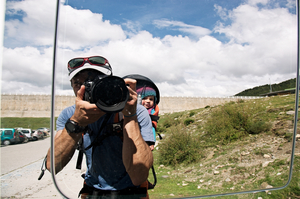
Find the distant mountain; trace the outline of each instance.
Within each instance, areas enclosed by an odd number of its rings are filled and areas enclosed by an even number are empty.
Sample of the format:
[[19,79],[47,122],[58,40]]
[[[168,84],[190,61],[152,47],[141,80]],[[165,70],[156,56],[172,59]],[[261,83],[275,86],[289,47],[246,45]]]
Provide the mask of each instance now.
[[[270,93],[270,85],[268,84],[260,86],[259,86],[249,89],[243,91],[235,95],[236,96],[258,96],[262,94]],[[277,84],[271,84],[272,92],[281,91],[287,89],[294,89],[296,86],[296,78],[294,78]]]

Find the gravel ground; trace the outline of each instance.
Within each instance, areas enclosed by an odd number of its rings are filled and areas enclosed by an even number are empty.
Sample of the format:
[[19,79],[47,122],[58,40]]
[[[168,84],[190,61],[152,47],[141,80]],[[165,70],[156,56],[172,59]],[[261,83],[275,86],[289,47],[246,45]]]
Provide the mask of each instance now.
[[[44,198],[51,199],[64,198],[55,187],[50,173],[46,170],[45,174],[41,180],[38,180],[43,159],[37,161],[20,169],[18,169],[5,175],[1,176],[1,199],[14,198]],[[81,171],[75,169],[75,166],[77,158],[77,153],[75,153],[72,159],[66,167],[55,178],[58,186],[65,196],[69,198],[78,198],[78,193],[82,186],[83,180],[80,174],[84,173],[85,167]]]

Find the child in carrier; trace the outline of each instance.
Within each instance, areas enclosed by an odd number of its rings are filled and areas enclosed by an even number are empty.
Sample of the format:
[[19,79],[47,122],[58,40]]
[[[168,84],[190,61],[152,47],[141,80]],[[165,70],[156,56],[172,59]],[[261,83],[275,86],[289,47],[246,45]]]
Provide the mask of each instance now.
[[[159,111],[159,107],[158,106],[155,102],[156,102],[156,96],[157,98],[156,92],[153,88],[144,86],[136,90],[138,95],[141,99],[141,103],[148,111],[151,117],[152,116],[158,116]],[[153,128],[154,143],[152,143],[149,145],[151,150],[154,150],[154,145],[156,140],[156,136],[157,120],[152,120],[152,124]]]

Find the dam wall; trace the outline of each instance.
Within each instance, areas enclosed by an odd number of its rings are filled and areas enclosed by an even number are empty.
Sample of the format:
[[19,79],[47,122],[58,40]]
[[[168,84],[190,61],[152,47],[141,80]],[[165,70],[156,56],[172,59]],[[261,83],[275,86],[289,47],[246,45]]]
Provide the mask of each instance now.
[[[51,117],[51,95],[19,95],[1,94],[1,117]],[[256,97],[161,97],[159,105],[160,110],[160,114],[176,112],[201,108],[208,106],[214,106],[222,104],[231,101],[236,101],[240,99],[246,100],[258,98]],[[73,105],[75,102],[75,96],[62,96],[60,95],[55,97],[55,117],[57,117],[64,108]]]

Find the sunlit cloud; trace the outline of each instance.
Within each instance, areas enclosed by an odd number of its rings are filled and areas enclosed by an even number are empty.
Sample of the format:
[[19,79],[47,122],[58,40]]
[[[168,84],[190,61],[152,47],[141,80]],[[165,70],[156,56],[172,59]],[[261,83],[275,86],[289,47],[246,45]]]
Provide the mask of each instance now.
[[199,37],[201,37],[209,34],[212,32],[209,29],[197,26],[186,24],[182,22],[178,21],[172,21],[165,19],[161,19],[163,20],[154,20],[153,24],[154,23],[158,28],[170,28],[174,30],[176,30],[193,35]]
[[[269,7],[270,1],[247,1],[232,9],[228,9],[217,4],[212,8],[219,19],[212,30],[181,21],[163,18],[152,22],[159,31],[168,30],[175,34],[166,34],[162,37],[155,36],[150,31],[144,30],[140,21],[127,20],[121,24],[114,24],[101,13],[95,13],[90,10],[76,9],[68,5],[61,5],[56,66],[57,76],[57,94],[73,94],[68,78],[67,61],[73,57],[99,55],[106,57],[112,65],[114,74],[121,77],[130,74],[142,74],[153,80],[159,88],[162,96],[230,96],[250,87],[283,81],[295,77],[297,49],[297,26],[296,15],[289,12],[288,8],[284,8],[276,6]],[[45,12],[33,11],[32,7],[37,1],[24,1],[8,2],[7,11],[8,16],[18,15],[5,20],[5,33],[2,88],[2,93],[50,93],[52,69],[53,37],[54,32],[55,6],[52,1],[39,0],[39,10],[45,9]],[[224,35],[228,39],[228,43],[216,39],[216,34]],[[293,1],[287,1],[287,4],[292,5]]]

